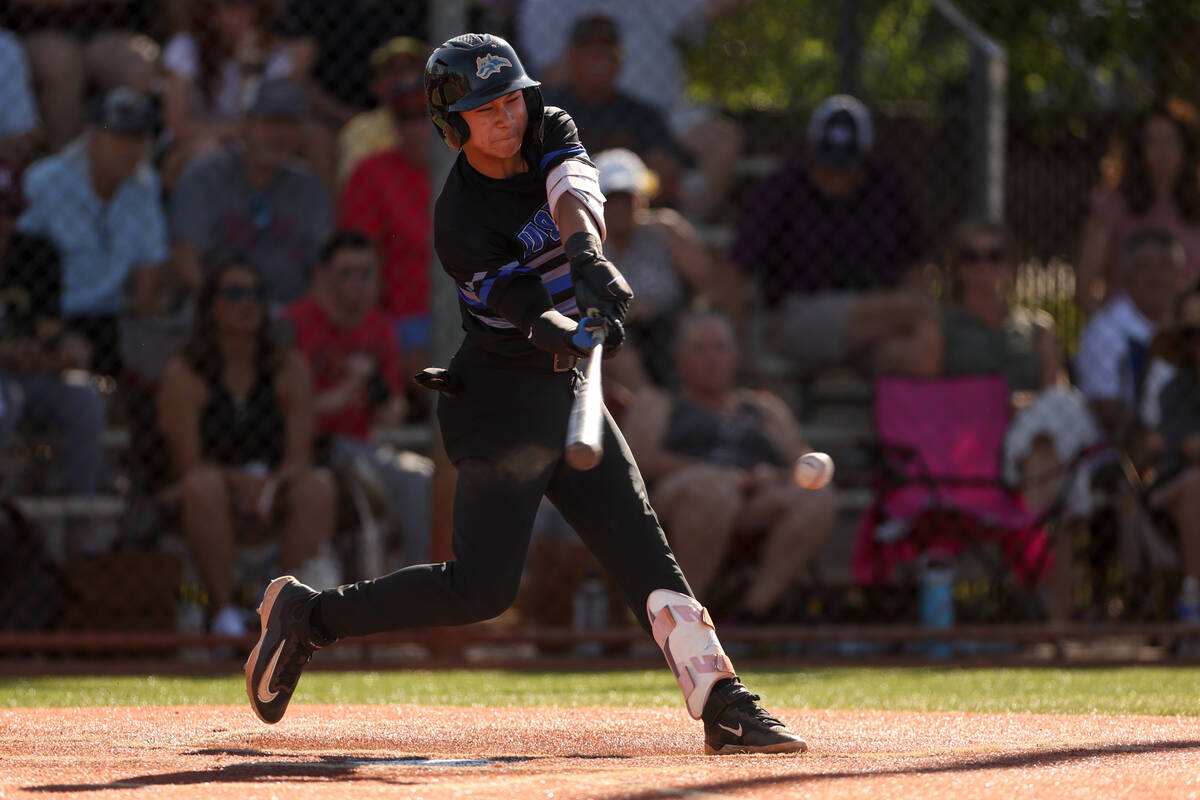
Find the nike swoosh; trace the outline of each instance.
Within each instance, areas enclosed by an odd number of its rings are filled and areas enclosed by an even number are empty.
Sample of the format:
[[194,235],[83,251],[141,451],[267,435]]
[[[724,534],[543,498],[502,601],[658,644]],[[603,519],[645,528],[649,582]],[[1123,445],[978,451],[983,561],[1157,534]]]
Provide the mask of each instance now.
[[726,726],[722,724],[718,724],[718,728],[719,727],[733,734],[738,737],[741,737],[743,733],[743,729],[740,722],[736,729],[731,727]]
[[269,703],[275,700],[278,695],[278,691],[270,691],[270,679],[273,674],[283,649],[284,643],[282,640],[277,647],[272,658],[259,683],[256,689],[256,695],[259,701],[265,703]]

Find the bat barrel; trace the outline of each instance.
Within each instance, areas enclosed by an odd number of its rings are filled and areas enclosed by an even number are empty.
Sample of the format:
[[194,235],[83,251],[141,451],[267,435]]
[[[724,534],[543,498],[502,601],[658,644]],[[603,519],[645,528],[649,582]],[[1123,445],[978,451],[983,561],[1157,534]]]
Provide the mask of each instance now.
[[596,466],[603,457],[603,402],[601,376],[601,363],[603,356],[603,344],[598,342],[593,347],[586,369],[584,381],[581,385],[570,414],[565,454],[568,465],[579,470],[587,470]]

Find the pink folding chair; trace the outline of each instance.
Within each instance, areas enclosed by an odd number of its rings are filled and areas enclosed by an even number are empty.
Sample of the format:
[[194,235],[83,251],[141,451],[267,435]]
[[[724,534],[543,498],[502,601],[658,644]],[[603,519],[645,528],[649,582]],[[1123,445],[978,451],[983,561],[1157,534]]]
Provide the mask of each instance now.
[[1053,565],[1049,541],[1038,517],[1026,510],[1020,494],[1003,483],[1001,450],[1009,417],[1009,393],[1006,380],[998,374],[924,380],[886,376],[875,381],[874,414],[881,455],[875,471],[876,500],[859,521],[852,559],[852,572],[859,583],[877,583],[891,578],[899,565],[912,563],[926,553],[937,552],[958,556],[968,549],[989,562],[985,544],[998,544],[1005,558],[998,568],[1011,570],[1025,587],[1035,585]]

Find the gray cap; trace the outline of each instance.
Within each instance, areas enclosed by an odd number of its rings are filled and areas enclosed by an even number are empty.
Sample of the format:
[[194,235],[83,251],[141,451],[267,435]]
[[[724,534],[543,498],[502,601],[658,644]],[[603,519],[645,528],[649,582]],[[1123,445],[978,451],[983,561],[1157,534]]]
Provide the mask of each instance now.
[[848,169],[855,166],[872,147],[874,134],[870,115],[865,105],[858,99],[850,95],[840,94],[831,96],[822,102],[813,113],[808,132],[810,153],[818,164],[834,169]]
[[296,81],[284,79],[270,79],[260,82],[246,112],[248,116],[270,118],[280,118],[301,119],[307,114],[307,102],[303,85]]
[[106,94],[100,106],[96,121],[97,126],[105,130],[124,135],[150,135],[156,126],[156,116],[153,104],[149,96],[130,87],[122,86],[113,89]]

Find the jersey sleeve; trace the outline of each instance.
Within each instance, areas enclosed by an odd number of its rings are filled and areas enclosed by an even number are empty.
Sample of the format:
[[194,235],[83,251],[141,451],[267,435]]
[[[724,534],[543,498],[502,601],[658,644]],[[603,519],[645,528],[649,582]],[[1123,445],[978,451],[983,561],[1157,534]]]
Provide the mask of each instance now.
[[543,125],[543,147],[538,167],[541,174],[545,175],[569,159],[577,159],[590,166],[594,167],[580,139],[575,122],[566,111],[553,107],[546,107]]

